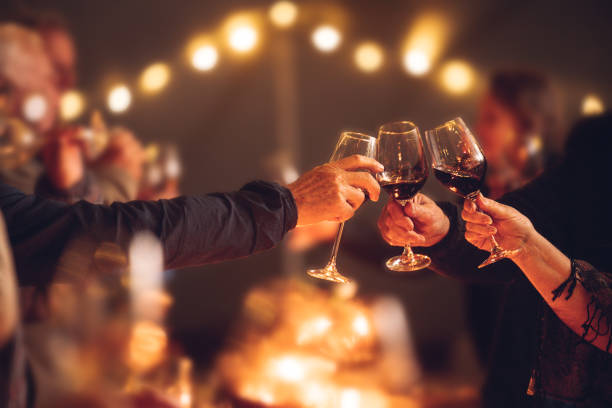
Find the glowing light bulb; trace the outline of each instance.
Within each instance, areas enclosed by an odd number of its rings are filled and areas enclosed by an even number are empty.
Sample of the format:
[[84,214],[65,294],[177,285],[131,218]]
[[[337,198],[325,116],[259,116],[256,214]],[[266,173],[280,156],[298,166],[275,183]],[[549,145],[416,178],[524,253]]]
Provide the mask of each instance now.
[[460,61],[453,61],[446,64],[442,70],[441,75],[442,85],[450,92],[456,94],[461,94],[467,92],[472,88],[474,81],[474,73],[471,67],[466,62]]
[[430,58],[425,52],[418,50],[409,50],[404,56],[404,60],[403,60],[405,69],[410,73],[417,76],[423,75],[429,71],[431,64]]
[[34,123],[38,122],[43,119],[43,118],[47,112],[48,106],[47,101],[43,95],[39,94],[32,94],[27,97],[23,103],[22,110],[23,117],[29,122]]
[[109,108],[112,112],[119,113],[125,112],[129,107],[131,103],[132,98],[131,93],[128,87],[124,85],[117,85],[111,89],[108,96],[107,103]]
[[603,101],[597,95],[593,94],[589,94],[584,97],[582,104],[582,113],[585,115],[596,115],[602,113],[605,109]]
[[312,41],[316,48],[323,52],[329,53],[337,49],[340,44],[341,40],[341,36],[338,30],[334,26],[324,25],[326,26],[321,26],[316,29],[315,30],[312,35]]
[[170,69],[167,64],[161,63],[155,63],[148,67],[142,74],[140,80],[140,85],[142,90],[149,93],[154,93],[159,91],[165,87],[168,83],[170,79]]
[[372,42],[368,42],[362,44],[356,49],[354,57],[356,65],[363,71],[368,73],[376,71],[381,67],[384,59],[382,48],[377,44]]
[[269,16],[272,22],[277,26],[281,28],[285,28],[289,27],[294,24],[297,18],[298,13],[298,9],[296,5],[292,2],[288,1],[278,1],[270,8],[269,12]]
[[250,51],[254,48],[256,44],[258,39],[258,35],[256,29],[250,24],[245,23],[235,27],[230,31],[229,38],[229,43],[231,48],[237,52],[241,53],[245,53]]
[[194,68],[201,71],[207,71],[212,69],[216,66],[218,59],[218,53],[216,47],[209,45],[205,45],[196,49],[196,50],[193,54],[191,62]]
[[368,335],[370,330],[369,323],[366,317],[362,315],[358,315],[353,321],[352,326],[353,330],[358,334],[362,336],[364,336]]
[[73,120],[77,118],[82,114],[85,104],[84,98],[80,92],[73,90],[71,90],[64,93],[61,98],[60,103],[60,114],[62,118],[67,121]]

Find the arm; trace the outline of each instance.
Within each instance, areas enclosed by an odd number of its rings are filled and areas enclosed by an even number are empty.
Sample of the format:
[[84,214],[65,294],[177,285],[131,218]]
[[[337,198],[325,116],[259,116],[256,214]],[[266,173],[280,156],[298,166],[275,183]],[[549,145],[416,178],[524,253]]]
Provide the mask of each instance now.
[[[582,261],[574,261],[578,264],[573,267],[571,260],[540,234],[535,229],[530,221],[523,214],[511,207],[480,197],[477,204],[486,214],[476,212],[472,203],[466,203],[462,216],[466,221],[466,239],[481,249],[490,249],[489,234],[493,232],[503,248],[520,248],[519,252],[512,256],[512,260],[522,271],[556,315],[572,330],[602,350],[610,352],[612,340],[610,329],[612,325],[612,276],[602,271],[598,271],[587,263]],[[562,296],[567,291],[567,296]]]

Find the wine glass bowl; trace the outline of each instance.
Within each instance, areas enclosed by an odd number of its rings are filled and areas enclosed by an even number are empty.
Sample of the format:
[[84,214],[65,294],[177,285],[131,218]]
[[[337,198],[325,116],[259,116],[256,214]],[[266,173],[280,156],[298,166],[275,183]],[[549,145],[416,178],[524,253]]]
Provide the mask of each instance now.
[[[361,133],[348,131],[342,132],[334,150],[330,158],[329,162],[334,162],[353,155],[360,155],[371,158],[376,157],[376,139],[369,135]],[[349,283],[350,279],[340,273],[337,268],[336,263],[340,240],[343,232],[344,222],[340,224],[334,243],[330,259],[326,266],[322,268],[310,269],[306,271],[309,276],[337,283]]]
[[[461,118],[455,118],[434,129],[426,131],[426,140],[430,154],[435,177],[446,187],[451,191],[476,203],[487,169],[487,162],[482,149],[477,140],[465,123]],[[478,267],[480,268],[515,254],[519,250],[505,250],[500,247],[495,239],[494,235],[490,236],[492,248],[490,256]]]
[[[386,123],[379,128],[377,143],[377,160],[386,168],[376,176],[382,189],[386,191],[392,199],[396,200],[400,205],[405,206],[418,193],[425,183],[428,175],[428,167],[426,161],[422,142],[418,128],[412,122],[404,121]],[[413,253],[410,245],[406,245],[403,254],[389,259],[386,263],[388,269],[397,272],[415,271],[428,267],[431,261],[427,256]]]

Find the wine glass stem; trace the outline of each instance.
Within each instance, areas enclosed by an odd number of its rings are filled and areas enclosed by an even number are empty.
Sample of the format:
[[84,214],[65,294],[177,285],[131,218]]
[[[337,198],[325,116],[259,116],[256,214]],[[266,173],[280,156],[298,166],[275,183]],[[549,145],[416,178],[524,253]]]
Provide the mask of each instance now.
[[[477,207],[477,211],[482,212],[479,208],[477,202],[477,197],[481,194],[479,190],[475,192],[466,197],[473,202],[476,206]],[[499,250],[503,249],[500,247],[493,234],[491,235],[490,236],[490,243],[491,241],[493,247],[491,252],[501,251]]]
[[339,227],[337,233],[332,249],[331,257],[329,262],[328,265],[335,265],[339,247],[339,245],[342,235],[344,227],[344,222],[342,222]]
[[[413,263],[414,259],[414,254],[411,248],[411,244],[406,244],[404,248],[404,250],[401,257],[407,263]],[[407,203],[413,201],[414,197],[408,200],[397,200],[399,204],[403,207],[405,207]]]

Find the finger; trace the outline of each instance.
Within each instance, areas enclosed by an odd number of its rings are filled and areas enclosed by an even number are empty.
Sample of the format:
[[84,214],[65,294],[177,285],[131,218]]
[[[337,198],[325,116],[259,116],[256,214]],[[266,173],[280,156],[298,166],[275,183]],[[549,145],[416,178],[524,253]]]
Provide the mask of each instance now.
[[388,243],[394,246],[405,246],[406,244],[417,245],[422,245],[425,241],[425,237],[413,231],[406,232],[406,231],[396,228],[390,228],[386,225],[380,229],[383,237]]
[[510,216],[510,207],[506,206],[495,201],[484,197],[481,193],[477,198],[477,203],[479,207],[482,211],[487,213],[494,218],[499,217],[504,218]]
[[478,224],[468,222],[465,224],[466,230],[472,233],[474,233],[479,234],[484,237],[485,237],[497,234],[497,229],[494,227],[490,225],[486,225]]
[[482,235],[476,233],[470,232],[466,232],[465,235],[465,239],[471,244],[480,249],[490,251],[493,247],[491,242],[487,239],[483,239]]
[[346,199],[346,200],[351,206],[355,210],[359,208],[365,199],[365,195],[363,191],[359,189],[349,186],[343,186],[341,189],[342,193]]
[[464,211],[471,212],[469,213],[477,212],[478,209],[476,205],[473,200],[469,199],[465,199],[467,200],[464,200]]
[[405,215],[402,207],[398,203],[393,200],[390,200],[387,205],[387,212],[389,216],[389,221],[393,224],[410,231],[414,229],[414,225],[411,219]]
[[461,215],[463,220],[473,223],[487,225],[491,225],[493,222],[492,218],[488,215],[481,212],[469,212],[464,209]]
[[338,167],[345,170],[353,170],[362,169],[371,171],[373,173],[378,173],[384,171],[384,166],[374,159],[361,155],[353,155],[346,158],[336,161],[334,164]]
[[420,223],[425,224],[430,223],[433,217],[431,207],[426,205],[409,201],[403,209],[403,212],[409,217],[416,223]]
[[349,172],[351,171],[345,173],[345,179],[348,184],[356,188],[362,189],[366,191],[372,201],[378,201],[380,193],[380,185],[370,173],[364,172]]
[[334,221],[343,222],[353,217],[355,211],[353,208],[349,203],[345,201],[344,203],[341,203],[338,213],[335,218],[331,220],[326,220],[329,221]]

